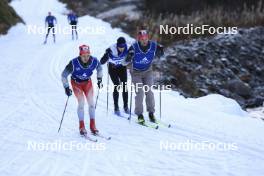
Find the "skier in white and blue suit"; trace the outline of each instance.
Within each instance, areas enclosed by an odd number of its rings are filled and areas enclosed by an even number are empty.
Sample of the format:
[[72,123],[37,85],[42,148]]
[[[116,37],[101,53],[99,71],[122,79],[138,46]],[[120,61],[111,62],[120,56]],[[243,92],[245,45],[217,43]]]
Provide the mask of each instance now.
[[129,113],[128,104],[128,92],[126,87],[127,83],[127,67],[122,65],[123,60],[127,57],[128,51],[128,47],[126,41],[124,37],[118,37],[117,42],[108,48],[106,49],[105,53],[101,59],[99,63],[104,64],[108,61],[108,71],[111,79],[114,85],[113,97],[114,101],[114,111],[116,115],[121,115],[118,103],[119,95],[118,87],[120,84],[122,88],[123,106],[125,113]]
[[[131,70],[132,81],[136,88],[135,105],[135,113],[138,117],[138,122],[143,124],[145,122],[143,114],[143,99],[144,97],[143,86],[147,86],[150,88],[153,84],[153,77],[152,64],[155,57],[160,57],[164,55],[163,46],[162,46],[155,42],[150,40],[148,34],[146,30],[140,30],[138,34],[138,41],[132,44],[132,45],[129,49],[127,57],[123,63],[123,65],[128,65],[130,62],[132,67]],[[146,98],[146,105],[149,116],[150,121],[155,123],[156,121],[154,114],[155,110],[155,104],[154,95],[151,89],[145,92]]]

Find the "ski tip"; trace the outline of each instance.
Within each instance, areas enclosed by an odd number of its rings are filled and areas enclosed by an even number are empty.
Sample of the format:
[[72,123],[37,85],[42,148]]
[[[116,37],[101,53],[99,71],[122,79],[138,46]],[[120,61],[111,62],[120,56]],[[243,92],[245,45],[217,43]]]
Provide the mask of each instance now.
[[98,139],[96,139],[86,138],[86,139],[91,141],[94,142],[98,142]]
[[158,124],[155,128],[156,129],[160,128],[159,127]]

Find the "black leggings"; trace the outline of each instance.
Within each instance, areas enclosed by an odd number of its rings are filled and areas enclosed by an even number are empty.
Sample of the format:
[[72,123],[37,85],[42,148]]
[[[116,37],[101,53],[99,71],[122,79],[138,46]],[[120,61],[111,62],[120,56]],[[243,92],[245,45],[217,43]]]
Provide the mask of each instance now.
[[74,30],[77,37],[78,34],[77,31],[77,21],[71,21],[70,24],[72,28],[72,35],[74,35]]
[[47,38],[50,32],[51,29],[52,31],[53,36],[55,36],[55,30],[54,25],[48,25],[48,30],[47,31],[46,38]]
[[128,98],[127,83],[127,71],[126,67],[122,66],[117,67],[114,65],[110,63],[109,64],[109,69],[108,69],[110,77],[114,85],[114,89],[113,96],[115,109],[116,109],[120,106],[118,106],[118,101],[119,95],[118,88],[117,86],[121,84],[123,88],[122,94],[123,98],[124,108],[128,107]]

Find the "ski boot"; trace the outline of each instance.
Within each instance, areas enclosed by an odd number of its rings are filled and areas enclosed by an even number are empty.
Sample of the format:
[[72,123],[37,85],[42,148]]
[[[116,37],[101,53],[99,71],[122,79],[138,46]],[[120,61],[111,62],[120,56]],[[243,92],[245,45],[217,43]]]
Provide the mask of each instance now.
[[95,121],[95,119],[90,119],[90,127],[91,133],[95,135],[96,134],[99,132],[96,128]]
[[47,37],[43,43],[44,45],[47,44]]
[[154,115],[151,111],[149,114],[149,118],[150,122],[155,123],[156,123],[156,120]]
[[80,121],[79,122],[79,129],[80,135],[86,135],[87,133],[86,129],[85,128],[84,121],[82,120]]
[[119,108],[120,107],[115,107],[114,110],[114,114],[118,116],[122,115],[121,114]]
[[138,123],[143,125],[145,122],[144,117],[141,113],[139,116],[138,114]]

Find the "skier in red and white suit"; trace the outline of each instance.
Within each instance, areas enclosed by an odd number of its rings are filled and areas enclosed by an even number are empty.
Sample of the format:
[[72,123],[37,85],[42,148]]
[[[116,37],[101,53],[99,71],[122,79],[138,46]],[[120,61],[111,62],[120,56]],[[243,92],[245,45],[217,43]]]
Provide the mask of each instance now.
[[85,99],[87,100],[89,107],[88,109],[90,118],[90,128],[91,132],[95,134],[98,133],[95,123],[95,105],[93,96],[94,92],[91,77],[94,70],[97,70],[97,84],[99,88],[102,88],[102,68],[100,63],[97,58],[90,55],[90,48],[86,45],[81,45],[79,48],[80,52],[78,57],[72,59],[63,71],[61,76],[63,85],[65,89],[66,96],[71,96],[72,92],[70,88],[67,78],[71,73],[71,83],[74,94],[78,101],[78,105],[77,112],[79,120],[79,130],[81,135],[88,134],[85,128],[84,117],[84,107]]

